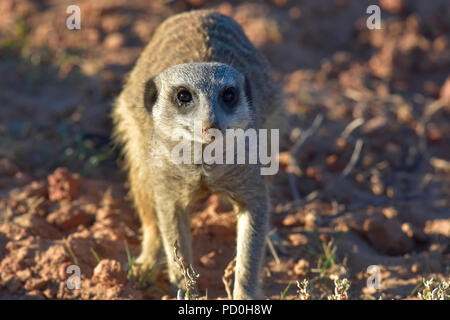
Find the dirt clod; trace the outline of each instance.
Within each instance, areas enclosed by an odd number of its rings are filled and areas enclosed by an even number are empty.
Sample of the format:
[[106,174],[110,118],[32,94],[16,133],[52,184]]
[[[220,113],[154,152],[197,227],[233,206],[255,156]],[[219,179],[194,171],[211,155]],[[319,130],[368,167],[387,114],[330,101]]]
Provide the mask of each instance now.
[[299,259],[297,263],[295,264],[294,269],[295,274],[299,276],[305,276],[308,272],[309,267],[309,263],[307,260],[303,259]]
[[108,284],[110,283],[121,284],[125,283],[126,279],[126,273],[122,268],[120,262],[115,260],[105,259],[100,261],[98,265],[95,267],[93,276],[92,280]]
[[52,201],[69,200],[73,200],[78,194],[79,189],[81,184],[81,179],[79,175],[70,173],[67,168],[59,168],[54,171],[54,173],[48,176],[49,191],[49,199]]
[[414,247],[414,243],[412,239],[408,237],[408,235],[403,232],[401,224],[397,221],[379,216],[369,218],[364,221],[363,229],[368,239],[376,249],[382,252],[394,255],[402,254],[410,251]]
[[66,205],[60,209],[51,213],[47,217],[48,222],[56,225],[64,231],[69,231],[67,230],[73,229],[80,225],[87,226],[90,222],[92,220],[90,216],[83,211],[78,208]]

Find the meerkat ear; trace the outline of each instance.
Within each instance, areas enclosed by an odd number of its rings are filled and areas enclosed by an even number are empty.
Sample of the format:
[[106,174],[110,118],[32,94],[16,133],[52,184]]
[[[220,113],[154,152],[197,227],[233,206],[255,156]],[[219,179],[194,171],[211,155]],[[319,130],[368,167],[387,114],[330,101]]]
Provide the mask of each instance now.
[[253,104],[253,100],[252,95],[251,85],[250,81],[246,75],[245,77],[245,94],[248,102],[250,106]]
[[152,106],[156,103],[158,96],[158,90],[155,83],[154,78],[150,78],[145,84],[144,91],[144,106],[150,113],[152,110]]

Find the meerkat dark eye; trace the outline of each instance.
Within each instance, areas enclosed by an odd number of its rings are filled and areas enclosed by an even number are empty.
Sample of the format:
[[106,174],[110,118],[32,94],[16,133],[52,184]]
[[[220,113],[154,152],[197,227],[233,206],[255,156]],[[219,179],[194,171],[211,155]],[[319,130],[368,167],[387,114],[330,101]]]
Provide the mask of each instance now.
[[222,99],[225,103],[227,105],[231,107],[233,107],[234,106],[237,99],[237,93],[235,88],[233,87],[229,87],[224,90],[222,94]]
[[181,89],[177,94],[177,99],[182,103],[188,103],[192,101],[192,97],[191,93],[187,90],[185,89]]

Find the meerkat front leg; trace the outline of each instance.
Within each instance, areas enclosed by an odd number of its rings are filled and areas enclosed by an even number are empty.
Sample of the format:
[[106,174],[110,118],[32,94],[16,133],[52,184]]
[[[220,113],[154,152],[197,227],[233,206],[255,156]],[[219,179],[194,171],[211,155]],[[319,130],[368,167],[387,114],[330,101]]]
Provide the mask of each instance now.
[[192,252],[189,213],[187,209],[187,202],[180,198],[172,192],[165,190],[158,190],[158,188],[155,193],[155,208],[160,232],[167,261],[169,280],[175,289],[184,289],[185,284],[183,274],[179,269],[174,259],[174,244],[177,243],[179,247],[179,255],[184,258],[184,263],[188,266],[193,263]]
[[137,276],[144,276],[150,271],[151,273],[147,279],[151,282],[156,280],[157,277],[162,266],[161,260],[163,253],[161,241],[157,224],[156,223],[156,217],[150,214],[140,214],[142,226],[142,234],[143,236],[141,253],[133,265],[133,273]]
[[268,229],[268,196],[265,181],[262,181],[260,185],[251,187],[252,193],[242,194],[243,198],[242,204],[238,204],[237,243],[237,251],[235,280],[233,294],[233,299],[256,299],[260,297],[259,282],[260,273],[265,250],[265,239]]

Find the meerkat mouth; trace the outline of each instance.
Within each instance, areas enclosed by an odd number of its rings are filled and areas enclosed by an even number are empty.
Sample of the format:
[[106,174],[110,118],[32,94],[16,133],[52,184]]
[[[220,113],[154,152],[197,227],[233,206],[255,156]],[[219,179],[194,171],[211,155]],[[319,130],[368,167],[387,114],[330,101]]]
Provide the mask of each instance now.
[[215,136],[203,136],[202,139],[202,145],[204,149],[207,145],[208,145],[215,141]]

